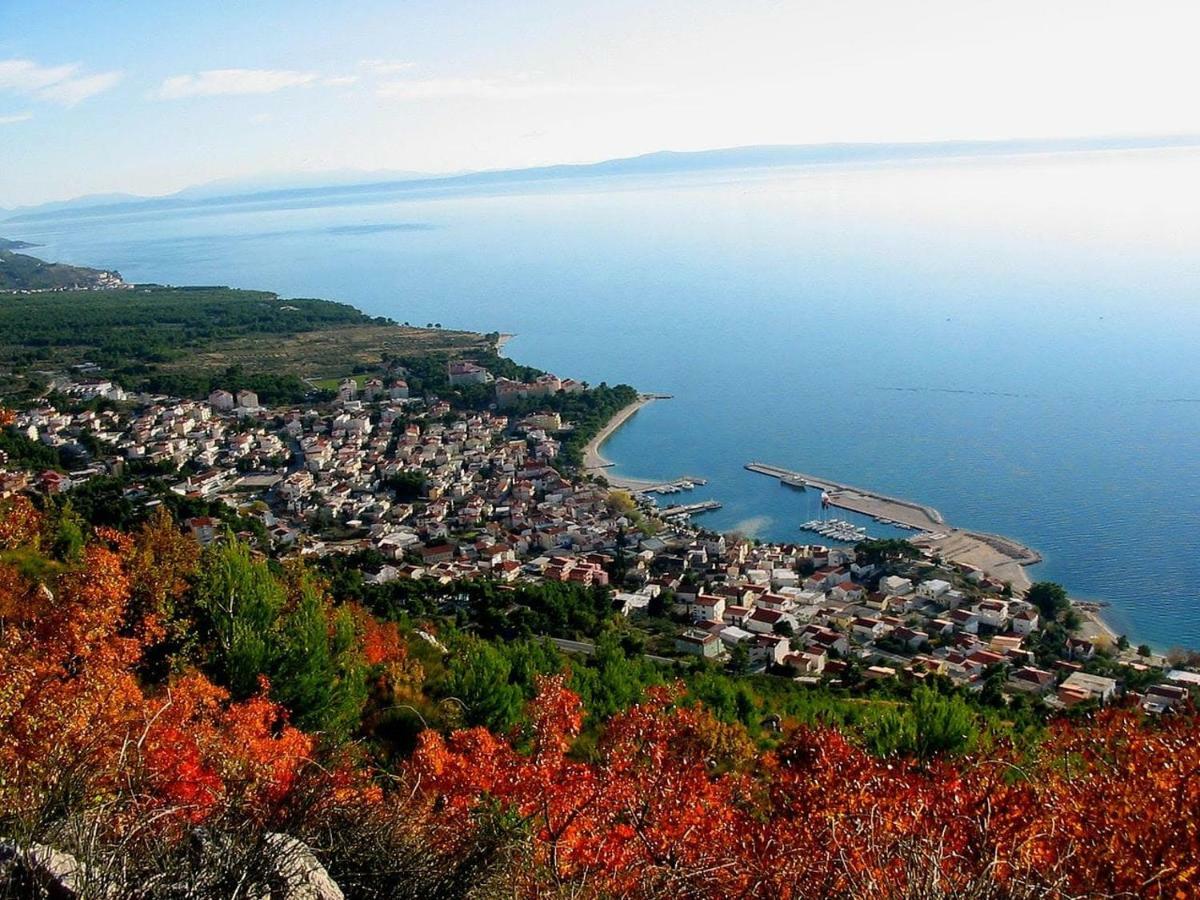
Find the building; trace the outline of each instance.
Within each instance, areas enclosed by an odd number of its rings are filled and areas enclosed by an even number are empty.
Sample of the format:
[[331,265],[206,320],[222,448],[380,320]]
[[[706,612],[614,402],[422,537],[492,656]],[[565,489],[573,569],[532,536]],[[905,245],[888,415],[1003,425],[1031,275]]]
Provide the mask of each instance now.
[[882,578],[879,583],[879,590],[886,595],[897,596],[903,596],[913,591],[913,585],[910,579],[894,575],[889,575]]
[[1058,699],[1068,707],[1090,700],[1094,700],[1103,705],[1108,703],[1116,696],[1118,685],[1114,679],[1082,672],[1073,672],[1058,688]]
[[918,594],[930,599],[937,600],[951,590],[952,585],[944,580],[936,579],[923,582],[916,588]]
[[231,411],[235,405],[235,399],[233,394],[228,391],[221,389],[216,389],[209,394],[208,399],[208,403],[213,408],[222,411]]
[[236,404],[238,408],[247,410],[258,409],[260,405],[258,395],[252,390],[244,389],[237,392],[236,399]]
[[689,629],[675,638],[675,648],[677,652],[707,658],[716,658],[722,654],[722,642],[717,636],[698,629]]
[[1052,688],[1054,683],[1054,676],[1050,672],[1029,666],[1025,666],[1013,672],[1008,679],[1008,685],[1012,688],[1034,694],[1044,694]]
[[451,386],[478,384],[486,384],[492,380],[492,376],[486,369],[471,361],[461,360],[448,363],[448,379]]
[[1036,609],[1030,608],[1021,611],[1014,616],[1011,623],[1013,631],[1019,635],[1026,636],[1037,630],[1039,623],[1039,617]]

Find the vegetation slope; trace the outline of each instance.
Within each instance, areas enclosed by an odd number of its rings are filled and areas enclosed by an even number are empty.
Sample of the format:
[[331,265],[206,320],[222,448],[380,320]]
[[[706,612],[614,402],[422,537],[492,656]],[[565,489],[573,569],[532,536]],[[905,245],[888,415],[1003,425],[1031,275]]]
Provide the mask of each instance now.
[[[444,623],[436,637],[404,611],[370,610],[339,596],[338,579],[299,563],[273,564],[230,537],[201,550],[164,512],[129,532],[91,527],[64,503],[38,508],[18,497],[0,508],[0,840],[21,848],[37,843],[70,852],[87,866],[85,896],[229,898],[263,882],[268,849],[281,833],[307,842],[347,896],[946,897],[1195,896],[1200,843],[1200,732],[1192,713],[1151,722],[1123,709],[1048,724],[1029,736],[990,721],[965,699],[934,685],[882,703],[825,696],[782,682],[780,690],[816,698],[782,716],[777,729],[760,727],[767,696],[750,688],[723,703],[717,673],[681,670],[645,676],[649,664],[611,632],[596,659],[573,663],[537,641],[492,641]],[[555,584],[553,594],[520,598],[534,609],[610,618],[600,595]]]

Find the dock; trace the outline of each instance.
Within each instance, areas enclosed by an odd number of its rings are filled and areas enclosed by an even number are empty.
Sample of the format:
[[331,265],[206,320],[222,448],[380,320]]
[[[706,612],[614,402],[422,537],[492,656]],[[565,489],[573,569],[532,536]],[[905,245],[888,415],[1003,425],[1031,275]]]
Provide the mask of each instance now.
[[933,507],[894,497],[812,475],[798,472],[759,462],[752,462],[745,465],[747,470],[782,480],[800,481],[827,494],[830,505],[854,511],[880,519],[885,519],[911,526],[922,531],[937,531],[946,525],[941,513]]
[[1032,583],[1023,568],[1043,561],[1039,553],[1013,538],[949,526],[938,510],[930,506],[761,462],[752,462],[745,465],[747,470],[785,481],[801,481],[827,495],[829,505],[857,512],[883,522],[896,523],[921,532],[908,540],[920,547],[928,549],[948,562],[970,566],[1010,584],[1015,592],[1022,595]]
[[671,506],[657,511],[657,515],[663,518],[673,518],[706,512],[720,509],[722,505],[719,501],[709,500],[701,502]]
[[649,485],[638,489],[635,493],[642,494],[670,494],[693,490],[694,488],[707,485],[707,478],[686,475],[672,481]]

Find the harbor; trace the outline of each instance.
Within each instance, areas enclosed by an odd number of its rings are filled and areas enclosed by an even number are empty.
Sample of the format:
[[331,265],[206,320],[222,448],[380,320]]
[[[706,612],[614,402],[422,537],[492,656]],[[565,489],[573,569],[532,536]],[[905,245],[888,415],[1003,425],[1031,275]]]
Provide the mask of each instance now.
[[[1015,591],[1022,594],[1032,583],[1024,568],[1042,562],[1042,557],[1038,552],[1009,537],[957,528],[949,525],[935,507],[761,462],[752,462],[745,465],[746,470],[778,479],[783,486],[799,490],[820,492],[822,509],[829,507],[839,508],[868,517],[881,524],[915,533],[908,540],[920,547],[927,548],[947,561],[973,566],[988,575],[1010,583]],[[799,523],[799,529],[844,543],[854,543],[870,539],[869,529],[840,519],[826,519],[822,517]]]
[[829,505],[839,507],[869,516],[887,524],[928,532],[936,532],[946,524],[940,512],[929,506],[863,489],[816,476],[760,462],[752,462],[745,465],[747,470],[779,479],[785,486],[794,487],[801,485],[820,491],[827,495]]
[[722,504],[714,499],[695,503],[676,505],[657,510],[657,514],[662,518],[667,519],[677,518],[716,510],[721,508]]

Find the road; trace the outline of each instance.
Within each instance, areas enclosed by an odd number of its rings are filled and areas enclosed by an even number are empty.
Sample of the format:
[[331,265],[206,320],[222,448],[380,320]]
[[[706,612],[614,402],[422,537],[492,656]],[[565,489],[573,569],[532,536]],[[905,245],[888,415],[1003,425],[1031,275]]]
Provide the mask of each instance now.
[[[562,651],[580,653],[587,655],[593,655],[595,651],[595,643],[548,637],[546,637]],[[645,657],[652,661],[669,665],[673,665],[681,661],[646,653]]]

